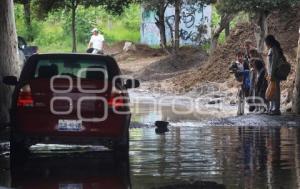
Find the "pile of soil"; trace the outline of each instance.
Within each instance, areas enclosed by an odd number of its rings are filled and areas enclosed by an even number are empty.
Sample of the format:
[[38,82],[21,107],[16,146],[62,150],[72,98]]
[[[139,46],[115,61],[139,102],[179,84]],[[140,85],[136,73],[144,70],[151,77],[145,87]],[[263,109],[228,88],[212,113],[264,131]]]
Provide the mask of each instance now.
[[138,72],[138,73],[134,74],[135,77],[140,79],[144,81],[155,81],[167,79],[173,77],[191,70],[192,69],[196,69],[201,66],[201,64],[207,60],[208,56],[208,54],[204,51],[203,50],[190,47],[182,47],[177,55],[170,55],[161,60],[151,64]]
[[104,42],[103,49],[106,55],[107,54],[115,54],[119,53],[123,51],[123,46],[124,48],[125,41],[121,41],[119,42],[111,44],[105,43]]
[[153,56],[151,57],[161,56],[165,54],[161,49],[157,49],[149,47],[148,45],[140,44],[132,44],[135,45],[136,49],[135,51],[131,50],[132,51],[124,52],[123,50],[124,46],[127,41],[122,41],[109,45],[111,44],[105,43],[104,46],[104,52],[107,54],[115,56],[117,60],[118,59],[123,60],[130,56],[149,57]]
[[[253,29],[254,31],[254,26],[249,23],[241,23],[235,28],[227,39],[225,44],[219,46],[206,62],[197,70],[192,71],[188,73],[185,73],[173,79],[172,82],[175,88],[179,90],[190,91],[197,83],[210,82],[227,83],[230,88],[237,84],[235,81],[233,76],[229,73],[228,68],[230,64],[235,58],[234,52],[238,48],[242,47],[243,42],[247,39],[252,40],[256,45]],[[269,28],[269,33],[274,35],[278,39],[282,46],[285,54],[288,60],[293,66],[293,70],[287,81],[282,83],[283,89],[287,91],[291,94],[295,77],[294,68],[296,64],[296,50],[298,45],[299,33],[300,12],[297,7],[288,11],[278,11],[271,14],[268,20]]]
[[211,82],[215,82],[222,83],[230,81],[229,83],[234,86],[234,77],[230,73],[228,69],[231,63],[231,62],[235,60],[235,50],[242,47],[245,40],[249,39],[254,41],[254,35],[251,29],[253,26],[248,23],[238,24],[227,40],[226,43],[218,47],[213,54],[211,54],[207,62],[206,62],[197,70],[184,74],[173,80],[174,84],[176,88],[184,88],[185,90],[189,90],[198,83]]

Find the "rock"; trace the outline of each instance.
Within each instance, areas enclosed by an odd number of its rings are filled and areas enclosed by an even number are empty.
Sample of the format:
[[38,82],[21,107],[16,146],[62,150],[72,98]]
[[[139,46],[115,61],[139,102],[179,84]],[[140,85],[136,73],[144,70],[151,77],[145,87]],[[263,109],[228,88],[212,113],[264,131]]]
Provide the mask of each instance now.
[[135,44],[134,44],[131,42],[125,42],[125,44],[123,48],[124,53],[125,52],[132,51],[136,51],[136,47]]
[[289,102],[285,107],[286,112],[292,112],[292,102]]
[[222,95],[217,94],[213,95],[213,98],[220,98],[224,96]]
[[221,103],[221,100],[219,99],[215,100],[213,100],[208,102],[208,104],[213,105],[213,104],[217,104]]
[[236,100],[231,100],[230,103],[230,105],[236,105],[237,104]]

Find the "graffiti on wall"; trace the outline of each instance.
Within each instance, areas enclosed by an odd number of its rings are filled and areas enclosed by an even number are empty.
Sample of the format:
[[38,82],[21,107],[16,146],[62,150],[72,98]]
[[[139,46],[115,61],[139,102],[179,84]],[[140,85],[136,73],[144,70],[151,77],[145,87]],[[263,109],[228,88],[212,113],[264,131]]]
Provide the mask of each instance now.
[[[202,6],[187,4],[183,4],[181,14],[180,32],[181,44],[184,45],[197,45],[206,40],[210,38],[211,32],[210,34],[211,12],[211,6]],[[155,23],[155,13],[151,11],[143,11],[141,31],[141,38],[143,43],[151,45],[159,45],[160,41],[160,37],[159,30]],[[166,36],[169,43],[174,35],[175,11],[174,7],[169,6],[167,9],[165,14]]]

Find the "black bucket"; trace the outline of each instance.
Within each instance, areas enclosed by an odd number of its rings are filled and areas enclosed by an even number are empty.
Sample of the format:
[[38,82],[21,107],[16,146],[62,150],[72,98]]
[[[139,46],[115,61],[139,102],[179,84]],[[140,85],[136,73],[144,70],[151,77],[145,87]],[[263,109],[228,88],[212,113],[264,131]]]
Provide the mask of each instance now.
[[157,128],[155,130],[156,133],[159,134],[163,134],[169,131],[168,127],[169,123],[170,122],[162,121],[157,121],[156,120],[155,125]]

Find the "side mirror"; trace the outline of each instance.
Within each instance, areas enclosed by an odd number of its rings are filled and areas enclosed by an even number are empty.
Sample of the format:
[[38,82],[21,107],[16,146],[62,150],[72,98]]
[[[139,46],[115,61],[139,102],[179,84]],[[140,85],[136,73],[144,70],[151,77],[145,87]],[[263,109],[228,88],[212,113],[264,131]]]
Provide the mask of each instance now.
[[138,88],[140,85],[140,84],[139,80],[134,79],[134,80],[129,79],[129,80],[126,81],[125,87],[128,89],[134,88]]
[[16,86],[18,84],[18,80],[17,77],[13,76],[5,76],[2,81],[4,84],[12,86]]

